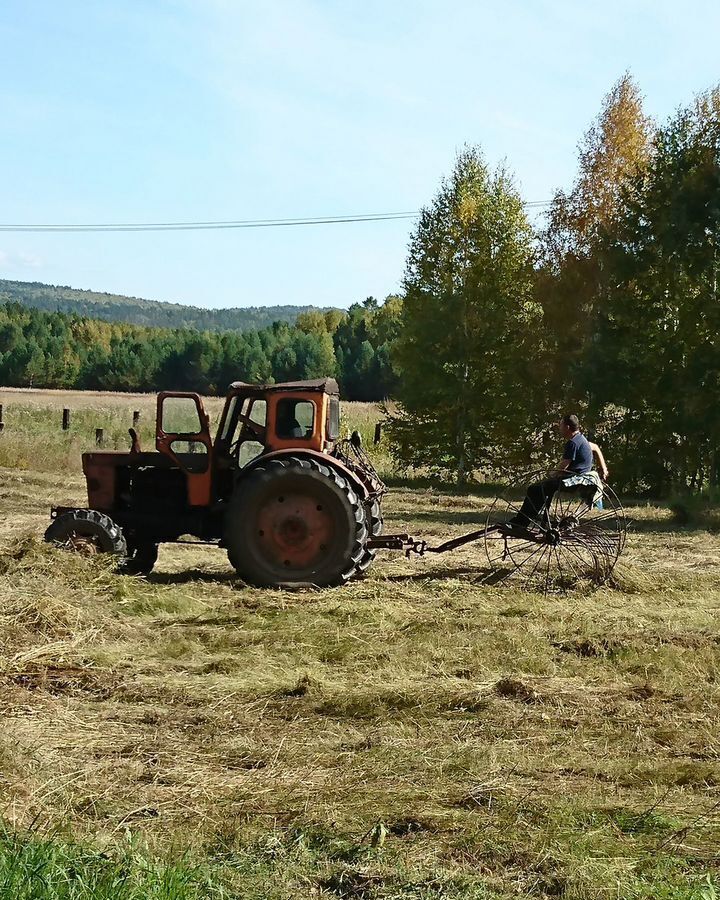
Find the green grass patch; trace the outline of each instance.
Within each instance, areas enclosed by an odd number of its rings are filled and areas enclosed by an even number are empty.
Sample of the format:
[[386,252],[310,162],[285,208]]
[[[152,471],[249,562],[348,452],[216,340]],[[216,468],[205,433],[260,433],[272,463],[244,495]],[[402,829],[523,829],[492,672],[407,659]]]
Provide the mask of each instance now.
[[5,900],[231,900],[241,895],[223,886],[209,864],[196,864],[181,856],[177,860],[156,858],[136,848],[130,842],[125,846],[102,850],[68,840],[17,833],[3,828],[0,832],[0,899]]

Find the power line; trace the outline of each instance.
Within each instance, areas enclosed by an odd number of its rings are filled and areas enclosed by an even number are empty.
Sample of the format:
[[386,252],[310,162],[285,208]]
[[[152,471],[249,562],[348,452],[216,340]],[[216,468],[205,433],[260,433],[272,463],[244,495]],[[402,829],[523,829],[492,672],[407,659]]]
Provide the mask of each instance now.
[[341,216],[313,217],[307,218],[192,222],[121,223],[110,223],[75,225],[34,225],[0,224],[0,231],[31,232],[89,232],[93,231],[108,232],[210,230],[260,228],[307,225],[338,224],[369,221],[381,221],[412,218],[418,216],[417,212],[404,212],[402,213],[368,214]]
[[[0,232],[62,233],[170,231],[209,230],[242,229],[355,223],[362,222],[391,221],[417,218],[421,213],[417,211],[400,212],[280,219],[175,222],[133,223],[57,224],[33,224],[29,225],[15,224],[0,224]],[[550,201],[532,201],[524,204],[527,208],[537,208],[549,205]]]

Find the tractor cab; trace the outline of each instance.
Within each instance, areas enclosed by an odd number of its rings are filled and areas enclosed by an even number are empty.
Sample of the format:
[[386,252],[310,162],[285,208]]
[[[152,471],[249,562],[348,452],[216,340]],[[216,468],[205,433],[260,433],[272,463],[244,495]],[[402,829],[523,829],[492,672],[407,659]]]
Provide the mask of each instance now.
[[239,382],[231,384],[217,434],[216,447],[219,458],[224,457],[237,467],[242,468],[260,454],[300,448],[321,453],[331,452],[339,436],[339,390],[336,380],[327,378],[310,381],[294,382],[271,385],[252,385]]
[[173,467],[182,471],[186,476],[188,505],[195,507],[208,506],[215,500],[224,500],[232,489],[234,477],[232,472],[246,467],[263,455],[289,450],[328,453],[332,451],[339,436],[339,390],[336,380],[324,379],[267,385],[258,385],[236,382],[230,385],[214,442],[211,435],[209,418],[199,395],[192,392],[162,392],[157,397],[156,450],[168,459]]

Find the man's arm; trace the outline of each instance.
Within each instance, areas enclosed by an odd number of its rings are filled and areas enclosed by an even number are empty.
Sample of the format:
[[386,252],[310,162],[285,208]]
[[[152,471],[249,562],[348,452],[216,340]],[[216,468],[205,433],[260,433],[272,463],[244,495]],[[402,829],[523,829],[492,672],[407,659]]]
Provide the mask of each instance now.
[[603,481],[607,480],[609,472],[603,453],[599,446],[593,442],[589,442],[592,453],[596,460],[600,471],[600,475]]
[[553,469],[548,472],[548,477],[553,478],[561,476],[566,471],[570,468],[575,456],[575,446],[572,441],[568,441],[565,445],[563,454],[563,458],[560,459]]

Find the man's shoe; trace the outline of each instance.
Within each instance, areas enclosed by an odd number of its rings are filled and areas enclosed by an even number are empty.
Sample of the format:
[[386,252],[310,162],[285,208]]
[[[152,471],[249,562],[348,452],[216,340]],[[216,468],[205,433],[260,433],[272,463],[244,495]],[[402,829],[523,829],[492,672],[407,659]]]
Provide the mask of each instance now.
[[529,516],[523,513],[519,513],[514,516],[506,523],[506,527],[516,531],[521,531],[524,533],[531,532],[537,529],[543,531],[547,530],[548,523],[540,521],[534,517]]
[[513,530],[519,530],[526,531],[536,523],[531,519],[524,515],[519,514],[512,517],[506,524],[506,526]]

